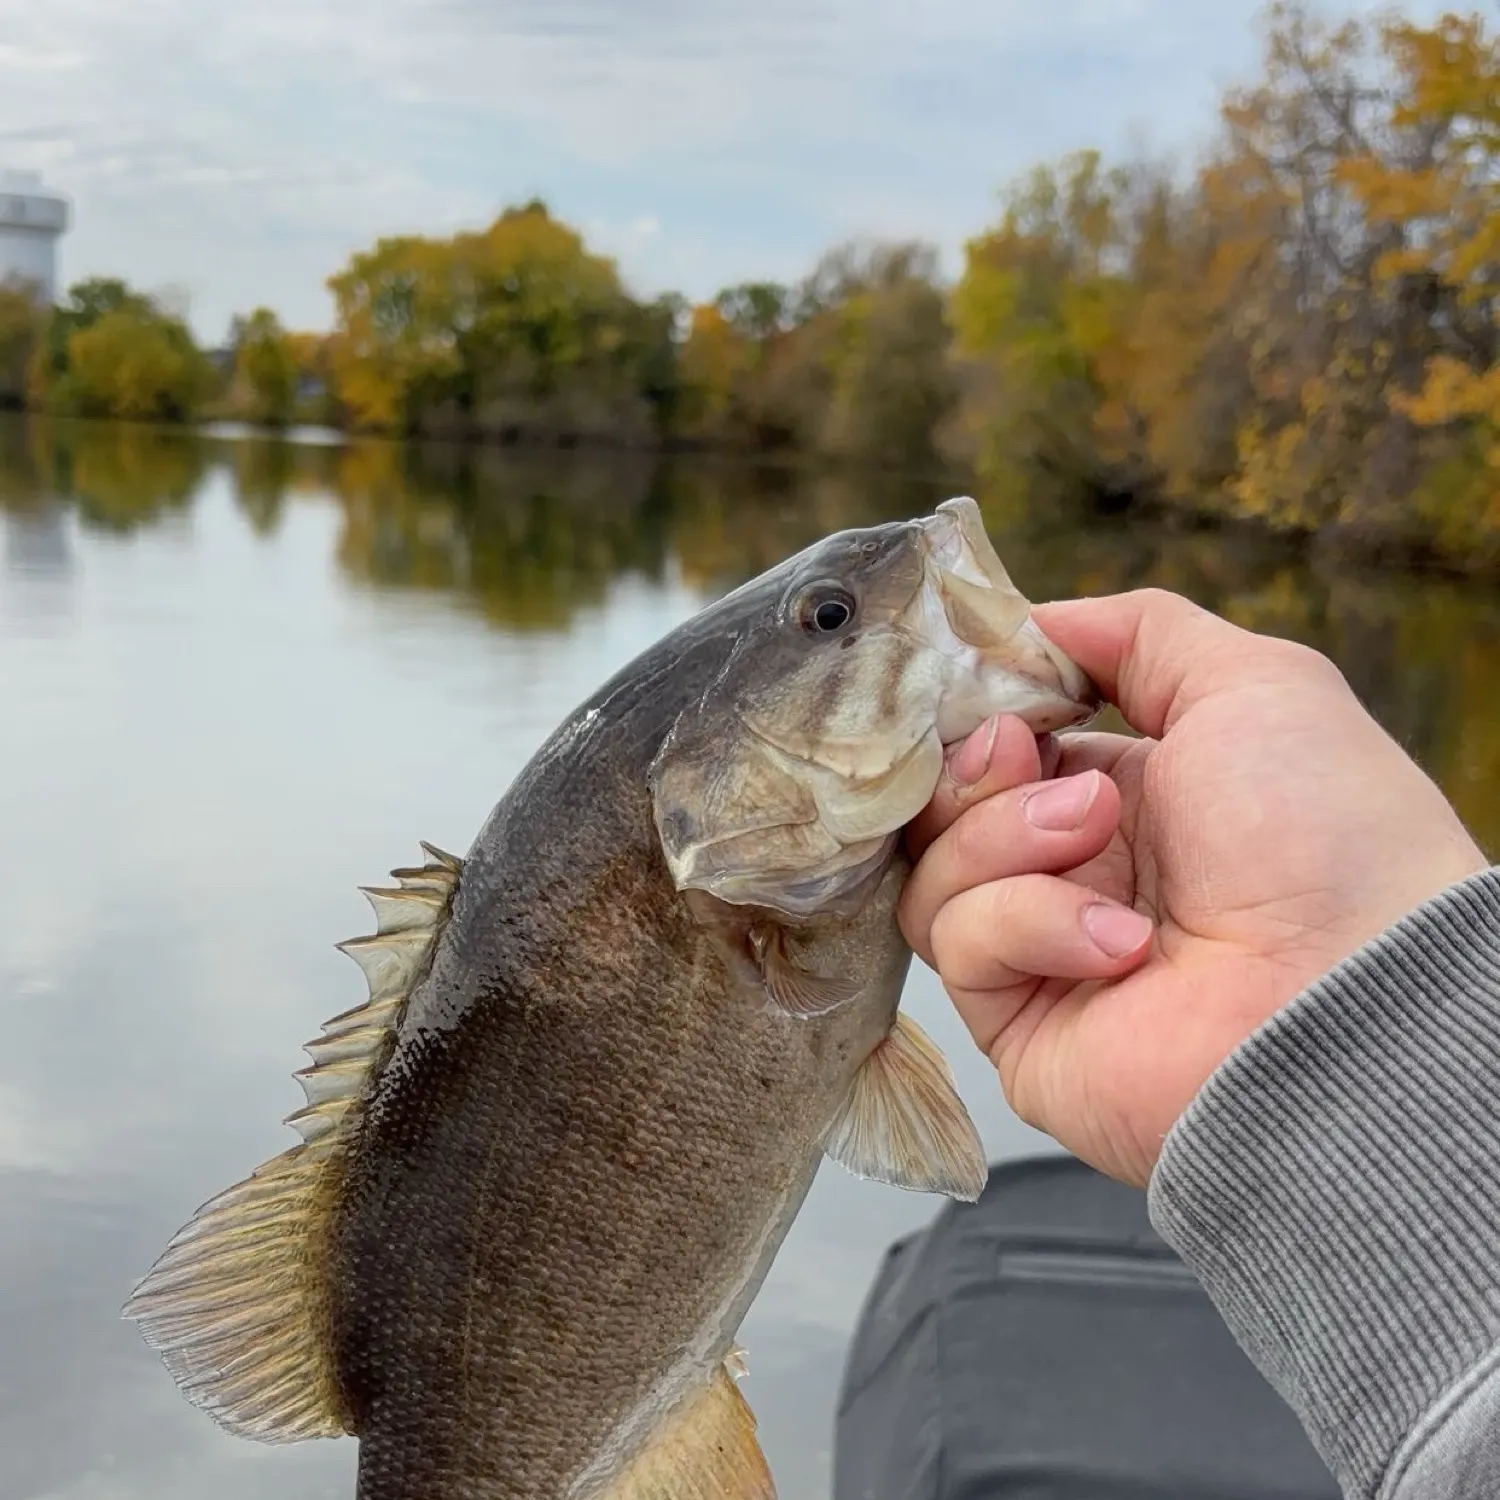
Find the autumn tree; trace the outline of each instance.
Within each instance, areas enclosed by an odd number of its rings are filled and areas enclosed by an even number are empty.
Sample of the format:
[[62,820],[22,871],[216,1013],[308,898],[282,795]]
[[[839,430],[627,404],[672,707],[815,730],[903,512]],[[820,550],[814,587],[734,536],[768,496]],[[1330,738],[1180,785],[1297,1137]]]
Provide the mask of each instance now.
[[633,437],[651,435],[657,406],[672,390],[662,356],[672,345],[677,308],[670,300],[641,305],[628,296],[612,260],[589,251],[580,235],[537,202],[504,211],[487,229],[442,240],[392,238],[357,256],[331,283],[339,313],[331,359],[340,398],[360,426],[416,431],[594,433]]
[[183,323],[157,314],[125,310],[108,313],[69,339],[67,377],[60,389],[62,409],[83,416],[183,422],[195,415],[208,392],[211,377],[207,363]]
[[952,381],[946,358],[950,338],[934,252],[921,244],[850,243],[830,250],[800,284],[746,283],[724,289],[711,303],[696,308],[681,355],[682,431],[698,440],[764,450],[786,449],[835,457],[908,466],[933,464],[935,432],[950,406]]
[[1348,176],[1367,216],[1383,232],[1382,253],[1375,269],[1388,298],[1421,337],[1406,340],[1407,357],[1393,373],[1392,408],[1420,432],[1427,467],[1411,498],[1416,522],[1442,555],[1500,562],[1500,239],[1500,41],[1478,16],[1447,15],[1430,29],[1399,22],[1386,26],[1385,45],[1399,81],[1393,116],[1394,126],[1424,143],[1416,162],[1393,163],[1369,153],[1349,165]]
[[69,415],[172,421],[185,421],[195,416],[212,388],[212,371],[186,324],[120,280],[101,278],[77,283],[49,317],[46,333],[32,357],[28,392],[33,403]]
[[130,311],[146,315],[151,309],[149,299],[131,289],[122,279],[95,277],[75,283],[49,316],[44,339],[34,352],[28,376],[28,391],[32,403],[39,406],[66,405],[65,386],[69,368],[69,344],[73,336],[86,330],[111,313]]
[[755,347],[735,329],[715,302],[692,307],[687,335],[681,350],[678,369],[680,393],[676,425],[678,434],[702,442],[726,442],[742,425],[740,406],[744,376]]
[[27,390],[28,371],[45,334],[46,315],[33,286],[18,282],[0,282],[0,409],[20,407],[24,404]]
[[[1124,345],[1133,292],[1129,274],[1132,229],[1123,211],[1132,182],[1127,170],[1106,168],[1097,152],[1082,152],[1053,167],[1041,166],[1007,195],[1001,222],[966,245],[964,273],[953,294],[952,313],[963,394],[949,444],[972,460],[995,488],[1009,495],[1072,495],[1118,482],[1098,429],[1107,399],[1107,366]],[[1115,402],[1128,403],[1128,393],[1117,375]]]
[[949,445],[978,464],[995,492],[1029,505],[1051,497],[1113,491],[1242,515],[1297,532],[1327,531],[1375,545],[1473,560],[1500,549],[1496,284],[1500,228],[1500,56],[1481,18],[1448,16],[1429,28],[1401,21],[1325,23],[1293,3],[1268,10],[1261,77],[1225,97],[1222,129],[1187,182],[1139,165],[1107,167],[1091,152],[1040,169],[1007,197],[1000,223],[971,241],[951,309],[962,397]]
[[425,383],[440,377],[453,363],[451,339],[445,340],[431,306],[441,249],[437,243],[407,236],[383,238],[372,249],[353,255],[346,268],[328,281],[337,305],[336,325],[328,356],[337,394],[354,428],[401,429],[412,425],[411,397]]
[[235,354],[231,399],[233,407],[251,421],[269,427],[284,427],[293,420],[301,371],[297,347],[274,312],[262,306],[234,324],[229,342]]
[[937,462],[936,442],[955,402],[956,386],[949,358],[951,338],[944,291],[938,283],[937,255],[929,245],[903,243],[841,248],[819,266],[801,290],[805,321],[831,320],[831,334],[823,360],[829,373],[825,407],[815,441],[823,451],[903,468],[929,468]]

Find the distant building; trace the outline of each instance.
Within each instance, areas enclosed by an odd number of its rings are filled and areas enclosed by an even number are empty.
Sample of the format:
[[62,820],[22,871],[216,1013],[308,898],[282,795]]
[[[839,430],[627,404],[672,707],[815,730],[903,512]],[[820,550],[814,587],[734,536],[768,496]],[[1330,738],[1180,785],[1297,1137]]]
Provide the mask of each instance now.
[[39,173],[0,170],[0,283],[15,279],[35,284],[44,303],[53,303],[57,292],[57,242],[69,225],[70,213],[68,200],[44,187]]

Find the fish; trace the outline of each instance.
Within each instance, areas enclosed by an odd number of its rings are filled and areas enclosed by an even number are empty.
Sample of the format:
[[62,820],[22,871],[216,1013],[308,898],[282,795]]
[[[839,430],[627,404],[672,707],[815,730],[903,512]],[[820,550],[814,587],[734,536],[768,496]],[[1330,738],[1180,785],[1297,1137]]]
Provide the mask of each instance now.
[[188,1398],[229,1432],[268,1443],[354,1436],[359,1500],[772,1500],[776,1492],[741,1383],[747,1366],[737,1333],[825,1157],[873,1181],[973,1202],[987,1181],[986,1155],[944,1055],[899,1005],[911,958],[895,913],[911,864],[901,834],[935,792],[947,747],[999,712],[1018,715],[1039,735],[1087,722],[1102,701],[1087,675],[1043,633],[990,543],[976,502],[962,495],[917,518],[832,534],[711,603],[621,669],[561,723],[505,791],[463,857],[424,842],[423,857],[367,891],[377,930],[339,945],[365,971],[369,998],[324,1025],[300,1074],[307,1104],[287,1119],[302,1139],[203,1206],[171,1240],[124,1307]]

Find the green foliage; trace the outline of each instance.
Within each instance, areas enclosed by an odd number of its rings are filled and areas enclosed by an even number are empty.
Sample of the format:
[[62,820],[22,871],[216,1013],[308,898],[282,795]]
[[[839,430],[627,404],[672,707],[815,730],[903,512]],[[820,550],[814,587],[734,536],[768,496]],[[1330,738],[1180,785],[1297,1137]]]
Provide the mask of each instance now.
[[[969,240],[957,285],[943,286],[933,251],[918,243],[840,245],[796,285],[747,280],[698,305],[632,296],[614,264],[536,200],[505,210],[486,228],[445,238],[393,236],[359,252],[329,281],[338,312],[330,337],[290,333],[263,307],[234,326],[227,411],[273,428],[309,416],[375,432],[655,447],[665,444],[826,456],[915,474],[959,462],[977,471],[992,516],[1022,516],[1084,499],[1137,500],[1240,517],[1292,534],[1322,532],[1459,566],[1500,567],[1500,39],[1480,14],[1328,24],[1293,2],[1266,10],[1260,74],[1223,98],[1220,128],[1189,175],[1083,152],[1037,167],[1005,192],[997,221]],[[25,298],[0,288],[0,403],[14,400],[26,369],[32,403],[78,414],[188,419],[214,396],[214,379],[181,323],[119,280],[83,281],[43,323]]]
[[193,416],[208,391],[210,375],[206,364],[183,323],[160,315],[131,309],[110,312],[68,340],[68,369],[58,388],[57,409],[80,416],[169,421],[184,421]]
[[950,334],[933,251],[917,244],[849,245],[830,251],[799,287],[754,282],[724,290],[710,304],[695,308],[681,358],[682,386],[678,430],[692,440],[716,445],[797,450],[903,467],[933,466],[936,436],[953,403],[953,380],[947,357]]
[[213,388],[212,370],[185,324],[121,281],[101,278],[78,283],[70,289],[67,300],[51,312],[44,337],[38,344],[31,360],[29,394],[34,405],[63,415],[181,422],[195,417]]
[[285,427],[294,417],[301,371],[296,345],[273,311],[260,307],[234,326],[230,338],[235,360],[230,406],[247,420],[268,427]]
[[26,399],[29,370],[46,333],[46,313],[37,300],[33,286],[12,282],[0,283],[0,409],[21,407]]
[[949,439],[1011,503],[1120,491],[1250,517],[1289,532],[1322,532],[1466,565],[1491,566],[1500,553],[1500,331],[1500,45],[1480,17],[1446,16],[1429,29],[1404,22],[1325,24],[1291,3],[1267,11],[1262,77],[1225,98],[1221,133],[1196,176],[1181,185],[1143,167],[1105,171],[1092,153],[1038,171],[1011,193],[999,224],[971,242],[951,306],[963,399]]
[[445,434],[585,436],[653,442],[674,394],[672,330],[677,310],[671,301],[642,306],[627,295],[612,261],[589,251],[578,233],[535,203],[503,212],[486,230],[445,240],[388,239],[357,255],[329,282],[338,306],[331,364],[339,399],[357,428]]

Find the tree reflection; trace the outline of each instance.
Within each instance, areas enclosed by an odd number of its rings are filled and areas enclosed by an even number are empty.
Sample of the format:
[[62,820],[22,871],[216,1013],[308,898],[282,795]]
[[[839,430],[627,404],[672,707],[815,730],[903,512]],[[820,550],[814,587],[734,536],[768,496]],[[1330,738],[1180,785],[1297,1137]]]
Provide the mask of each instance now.
[[35,504],[38,497],[70,505],[86,528],[122,534],[159,521],[168,512],[184,512],[193,501],[208,466],[208,444],[198,435],[143,426],[19,418],[0,421],[0,503],[8,507]]
[[612,583],[631,572],[657,581],[664,576],[669,554],[669,529],[658,523],[657,473],[651,461],[631,455],[510,458],[482,449],[435,448],[425,451],[366,441],[343,449],[335,476],[335,495],[344,515],[336,553],[344,572],[364,585],[451,592],[466,596],[497,624],[516,630],[562,629],[579,610],[602,603]]
[[[566,630],[580,611],[606,607],[610,589],[625,577],[680,585],[708,600],[833,531],[924,512],[965,483],[780,468],[699,458],[660,459],[619,451],[520,452],[461,445],[404,446],[374,441],[329,446],[263,437],[230,440],[138,427],[0,419],[0,507],[19,516],[71,509],[83,529],[125,533],[187,510],[216,470],[227,477],[248,527],[271,539],[293,503],[337,507],[336,562],[344,577],[364,588],[446,594],[508,632]],[[1013,576],[1036,599],[1108,593],[1152,584],[1179,592],[1247,627],[1300,640],[1329,653],[1379,721],[1438,779],[1480,837],[1500,849],[1500,599],[1493,590],[1439,578],[1357,568],[1261,533],[1224,526],[1191,528],[1054,507],[1041,519],[981,491],[988,526]]]

